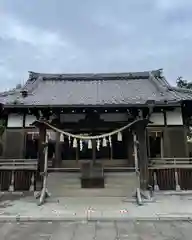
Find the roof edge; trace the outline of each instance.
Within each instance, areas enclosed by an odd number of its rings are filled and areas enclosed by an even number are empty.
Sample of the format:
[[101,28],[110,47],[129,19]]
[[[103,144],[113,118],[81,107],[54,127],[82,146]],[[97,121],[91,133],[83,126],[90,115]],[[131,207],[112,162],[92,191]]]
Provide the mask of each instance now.
[[[86,105],[81,104],[77,105],[63,105],[59,104],[55,105],[44,105],[26,104],[28,105],[22,104],[4,104],[4,107],[7,108],[37,108],[35,109],[41,108],[45,108],[43,107],[50,108],[72,108],[105,108],[119,108],[117,107],[126,108],[130,108],[149,107],[150,104],[146,102],[145,103],[123,104],[100,104]],[[159,101],[161,102],[156,102],[155,101],[154,106],[158,107],[162,107],[169,106],[167,107],[174,106],[180,106],[182,102],[178,101],[173,101],[165,102]]]
[[176,87],[172,87],[174,86],[169,85],[168,89],[171,91],[175,91],[183,93],[191,93],[192,95],[192,89],[182,88]]

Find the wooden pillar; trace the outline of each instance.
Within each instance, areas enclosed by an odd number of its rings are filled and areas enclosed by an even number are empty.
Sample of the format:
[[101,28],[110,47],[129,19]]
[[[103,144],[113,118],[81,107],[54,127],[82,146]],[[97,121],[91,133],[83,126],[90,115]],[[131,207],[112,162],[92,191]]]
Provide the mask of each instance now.
[[133,137],[133,133],[129,131],[126,131],[127,137],[127,150],[128,166],[130,167],[134,167],[134,144]]
[[54,162],[55,160],[54,165],[54,167],[58,168],[59,167],[62,165],[61,149],[60,134],[59,132],[58,132],[56,132],[56,136],[55,151],[55,157]]
[[169,158],[171,157],[170,148],[169,132],[169,131],[167,126],[165,126],[163,133],[163,157],[165,158]]
[[138,143],[138,154],[139,160],[140,178],[140,188],[143,190],[147,190],[148,186],[148,177],[149,179],[148,172],[148,160],[147,151],[146,134],[146,127],[145,123],[141,123],[137,125],[136,132]]
[[164,125],[165,125],[163,133],[163,157],[165,158],[169,158],[171,157],[170,148],[170,143],[169,134],[169,130],[167,126],[167,117],[165,109],[163,112],[164,118]]
[[44,171],[44,145],[46,138],[46,127],[44,125],[40,124],[39,127],[39,141],[38,156],[38,175],[42,172]]
[[92,160],[93,164],[96,163],[96,140],[92,140]]

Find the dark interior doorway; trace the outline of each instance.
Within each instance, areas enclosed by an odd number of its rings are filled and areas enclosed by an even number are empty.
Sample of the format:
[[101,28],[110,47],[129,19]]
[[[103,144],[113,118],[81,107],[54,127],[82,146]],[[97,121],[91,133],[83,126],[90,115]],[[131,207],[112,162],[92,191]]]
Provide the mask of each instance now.
[[148,147],[148,154],[150,158],[161,158],[163,157],[163,153],[162,144],[163,136],[162,132],[149,132],[148,141],[149,146]]
[[37,159],[38,157],[38,141],[39,137],[38,133],[27,133],[26,136],[25,153],[25,158],[28,159]]

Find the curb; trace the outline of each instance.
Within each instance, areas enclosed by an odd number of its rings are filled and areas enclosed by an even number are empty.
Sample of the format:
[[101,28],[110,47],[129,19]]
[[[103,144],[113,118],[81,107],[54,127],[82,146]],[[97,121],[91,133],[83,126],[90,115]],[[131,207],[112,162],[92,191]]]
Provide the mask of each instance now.
[[0,222],[49,222],[66,222],[64,221],[73,222],[80,222],[78,221],[85,222],[97,222],[95,221],[103,222],[120,221],[118,222],[135,221],[149,221],[147,222],[154,221],[192,221],[192,216],[171,216],[143,217],[133,217],[129,216],[113,217],[79,217],[75,215],[73,216],[59,216],[37,217],[23,216],[15,215],[11,215],[9,216],[0,216]]
[[87,221],[87,217],[79,217],[75,215],[73,216],[65,216],[63,217],[59,216],[41,217],[37,217],[23,216],[15,215],[12,215],[8,216],[0,216],[0,222],[46,222],[67,221],[83,221]]

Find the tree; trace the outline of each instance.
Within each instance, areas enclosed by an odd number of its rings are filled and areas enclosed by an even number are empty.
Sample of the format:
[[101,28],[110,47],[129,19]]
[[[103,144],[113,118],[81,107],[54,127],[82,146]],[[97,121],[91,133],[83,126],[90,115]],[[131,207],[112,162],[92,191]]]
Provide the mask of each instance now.
[[[184,79],[180,76],[181,77],[178,77],[176,81],[177,85],[177,87],[181,88],[190,89],[192,90],[192,82],[190,82]],[[192,119],[190,118],[188,118],[187,121],[188,130],[187,133],[187,141],[191,143],[192,143]]]
[[192,82],[186,81],[188,80],[183,79],[183,77],[179,76],[176,81],[177,85],[177,87],[181,88],[192,89]]

